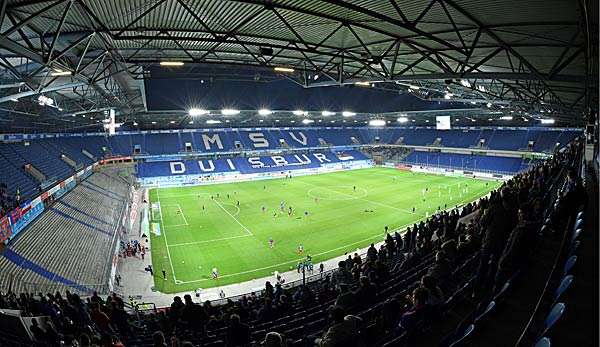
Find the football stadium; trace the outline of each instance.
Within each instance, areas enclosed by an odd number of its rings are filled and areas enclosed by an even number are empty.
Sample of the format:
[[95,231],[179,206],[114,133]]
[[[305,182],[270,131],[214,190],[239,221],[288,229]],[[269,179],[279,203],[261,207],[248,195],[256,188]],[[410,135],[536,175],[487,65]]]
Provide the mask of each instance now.
[[598,136],[598,3],[593,1],[337,0],[5,0],[0,2],[0,346],[153,346],[272,347],[463,346],[534,347],[599,345]]

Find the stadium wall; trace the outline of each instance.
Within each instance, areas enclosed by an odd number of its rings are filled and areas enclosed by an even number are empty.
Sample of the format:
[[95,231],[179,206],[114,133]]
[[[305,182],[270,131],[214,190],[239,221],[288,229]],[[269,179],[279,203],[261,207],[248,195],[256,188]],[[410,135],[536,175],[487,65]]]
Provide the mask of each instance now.
[[204,174],[182,175],[162,176],[138,178],[140,185],[147,188],[156,187],[191,186],[196,185],[204,185],[228,183],[247,181],[254,181],[281,178],[289,175],[298,176],[313,175],[332,172],[359,169],[373,167],[375,162],[368,160],[359,160],[355,161],[334,163],[303,169],[285,169],[273,171],[250,173],[242,173],[238,171],[210,173]]
[[443,168],[439,167],[392,163],[387,161],[383,166],[385,167],[394,168],[401,170],[419,173],[423,173],[441,175],[452,177],[464,177],[480,179],[501,180],[506,181],[513,177],[513,175],[500,173],[461,170],[449,168]]

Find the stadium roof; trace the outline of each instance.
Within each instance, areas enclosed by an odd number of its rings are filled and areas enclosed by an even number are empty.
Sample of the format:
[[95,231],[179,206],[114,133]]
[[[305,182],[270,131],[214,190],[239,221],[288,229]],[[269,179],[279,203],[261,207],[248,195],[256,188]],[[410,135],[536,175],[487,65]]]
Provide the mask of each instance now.
[[[241,1],[205,0],[6,0],[0,6],[0,126],[1,130],[85,129],[99,120],[72,116],[117,108],[121,120],[147,121],[158,115],[148,112],[143,80],[152,80],[163,69],[163,78],[187,78],[255,81],[285,79],[305,88],[366,83],[382,90],[411,94],[423,100],[478,106],[486,119],[488,111],[536,114],[546,113],[568,125],[582,125],[582,113],[597,102],[598,47],[597,2],[553,0],[500,0],[496,1],[452,0],[307,0]],[[181,63],[185,66],[160,66],[161,62]],[[51,98],[52,105],[37,98],[41,95]],[[292,69],[277,72],[274,68]]]

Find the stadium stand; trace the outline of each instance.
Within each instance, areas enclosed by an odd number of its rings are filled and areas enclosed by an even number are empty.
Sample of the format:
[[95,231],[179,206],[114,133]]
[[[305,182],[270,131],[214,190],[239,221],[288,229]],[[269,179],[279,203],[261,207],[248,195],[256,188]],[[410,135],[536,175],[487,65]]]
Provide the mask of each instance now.
[[[34,327],[34,341],[53,344],[58,340],[103,343],[121,340],[126,345],[144,346],[163,345],[171,336],[178,342],[189,341],[198,346],[236,346],[262,342],[268,345],[317,346],[343,345],[364,346],[432,345],[455,346],[489,330],[483,322],[494,319],[491,313],[502,309],[497,306],[511,296],[510,290],[523,280],[517,277],[537,255],[530,251],[528,238],[553,239],[558,235],[563,241],[549,280],[552,284],[542,297],[551,305],[538,305],[533,314],[550,315],[541,326],[521,326],[534,337],[531,344],[550,331],[562,312],[561,296],[555,291],[572,268],[563,266],[573,257],[570,253],[581,234],[584,217],[579,206],[585,203],[577,168],[581,160],[581,143],[575,143],[548,160],[506,182],[489,196],[462,208],[436,214],[425,221],[408,228],[404,234],[388,235],[380,249],[371,246],[366,254],[350,256],[339,264],[339,268],[319,280],[298,288],[285,288],[280,284],[267,283],[263,291],[228,300],[219,305],[193,303],[192,296],[175,297],[169,309],[128,314],[122,298],[112,294],[105,299],[94,294],[85,302],[76,294],[69,292],[43,295],[0,293],[0,308],[20,310],[21,315],[41,318],[48,314],[52,323],[45,325],[45,331]],[[35,238],[60,237],[39,220],[11,246],[11,252],[2,259],[2,265],[14,269],[11,253],[33,257],[53,271],[82,281],[99,279],[98,274],[88,273],[95,267],[82,256],[97,251],[87,247],[106,248],[108,238],[103,231],[115,232],[101,226],[111,219],[100,219],[110,212],[95,213],[95,209],[122,203],[127,190],[125,183],[115,196],[108,196],[101,187],[120,185],[120,179],[105,173],[95,173],[42,217],[73,225],[73,234],[69,230],[61,240],[72,252],[58,255],[45,251],[50,243],[36,242]],[[78,268],[80,277],[59,265],[77,256],[85,265]],[[13,345],[28,344],[25,336],[11,335]],[[37,252],[19,248],[26,236]],[[71,208],[85,203],[82,199],[97,199],[81,211]],[[474,222],[458,223],[459,218],[474,215]],[[73,216],[63,216],[67,209],[75,210]],[[81,242],[81,233],[86,233],[86,240]],[[48,305],[59,309],[47,310]]]
[[[102,288],[108,283],[110,266],[113,258],[107,257],[115,248],[115,235],[118,231],[117,222],[128,199],[129,185],[113,171],[107,170],[92,175],[55,203],[28,227],[27,231],[20,234],[13,240],[0,257],[0,288],[25,292],[50,289],[61,290],[69,289],[84,293],[89,292],[94,288]],[[47,282],[55,282],[50,287]]]
[[[119,134],[110,137],[93,135],[30,139],[26,147],[24,142],[0,143],[0,158],[9,163],[8,168],[1,173],[0,182],[7,183],[9,194],[14,195],[18,187],[24,200],[32,198],[39,192],[40,182],[24,169],[24,165],[31,164],[44,175],[46,180],[57,181],[72,174],[76,170],[60,158],[64,154],[78,165],[86,166],[99,159],[112,156],[132,156],[136,145],[140,147],[139,155],[171,155],[185,152],[185,143],[192,143],[192,152],[199,153],[229,152],[236,151],[236,142],[245,150],[267,150],[282,149],[280,138],[288,148],[310,148],[332,146],[357,146],[376,143],[375,139],[379,138],[378,144],[397,144],[400,138],[403,146],[429,146],[438,138],[442,139],[439,146],[446,148],[475,148],[481,138],[486,139],[485,148],[492,150],[508,150],[515,151],[526,150],[528,141],[534,141],[532,151],[548,153],[553,152],[557,143],[563,146],[580,133],[575,130],[529,130],[457,129],[443,131],[426,128],[373,128],[299,128],[295,129],[227,130],[207,132],[184,132],[176,131],[136,134]],[[499,170],[502,164],[494,164],[494,160],[478,159],[477,162],[486,170]],[[517,172],[527,167],[526,162],[517,163],[507,159],[511,167],[500,171]],[[408,160],[416,160],[417,155],[423,159],[413,163],[434,162],[438,157],[431,161],[415,152]],[[440,161],[455,162],[459,158],[452,155],[442,155]],[[320,144],[319,139],[324,140],[327,145]],[[496,131],[499,135],[494,138]]]
[[513,174],[522,170],[527,165],[522,158],[501,157],[447,153],[414,151],[401,161],[404,163],[409,164],[452,169],[470,170],[475,171],[505,173]]

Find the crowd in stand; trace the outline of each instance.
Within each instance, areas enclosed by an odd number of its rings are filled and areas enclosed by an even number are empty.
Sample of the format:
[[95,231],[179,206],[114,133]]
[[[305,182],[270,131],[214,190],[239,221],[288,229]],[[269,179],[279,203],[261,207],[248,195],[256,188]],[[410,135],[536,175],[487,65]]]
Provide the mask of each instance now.
[[[539,233],[548,189],[563,166],[571,160],[575,147],[571,145],[562,153],[529,171],[515,176],[489,195],[458,210],[443,211],[407,229],[403,235],[397,232],[388,235],[379,249],[372,243],[364,257],[356,253],[339,262],[337,270],[316,283],[286,290],[280,283],[273,285],[268,281],[262,294],[252,293],[219,306],[212,305],[210,301],[195,303],[191,295],[176,296],[169,308],[145,315],[139,321],[125,313],[123,301],[114,295],[104,300],[95,295],[85,301],[75,294],[60,295],[0,294],[0,308],[22,309],[29,315],[49,315],[55,328],[41,331],[39,327],[34,328],[36,341],[55,344],[58,337],[64,340],[78,340],[81,345],[119,346],[123,340],[126,345],[141,331],[151,332],[153,346],[191,346],[220,329],[224,330],[224,344],[228,346],[243,346],[260,343],[265,346],[284,346],[292,344],[280,329],[269,329],[258,340],[254,333],[263,325],[304,310],[328,306],[328,321],[302,336],[302,345],[331,346],[369,346],[362,333],[368,324],[381,336],[408,334],[440,320],[449,298],[464,281],[463,275],[469,274],[476,279],[472,296],[478,298],[491,294],[513,274],[526,266]],[[565,200],[576,207],[584,201],[583,189],[574,172],[569,171]],[[390,292],[390,280],[427,263],[422,273],[400,291]],[[378,309],[372,317],[363,313],[376,305]],[[470,272],[464,269],[469,260],[473,260]],[[472,217],[465,223],[460,222],[467,216]]]
[[7,185],[4,183],[0,183],[0,218],[4,217],[9,211],[16,207],[18,203],[19,197],[14,197],[9,194]]

